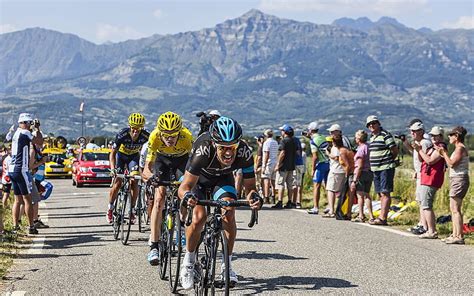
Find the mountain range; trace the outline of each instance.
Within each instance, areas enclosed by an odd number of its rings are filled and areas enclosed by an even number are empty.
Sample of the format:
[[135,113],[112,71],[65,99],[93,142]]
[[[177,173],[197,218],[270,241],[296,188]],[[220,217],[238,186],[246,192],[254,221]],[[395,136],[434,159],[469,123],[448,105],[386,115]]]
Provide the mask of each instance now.
[[339,123],[348,134],[365,127],[365,117],[371,114],[377,114],[386,128],[395,132],[406,132],[406,122],[415,117],[423,119],[428,126],[438,124],[447,127],[461,124],[472,130],[474,126],[473,105],[474,30],[455,29],[435,31],[425,28],[417,30],[405,26],[393,18],[384,17],[374,23],[367,18],[335,20],[330,26],[278,18],[254,9],[238,18],[227,20],[211,28],[169,35],[155,35],[143,39],[97,45],[73,35],[39,28],[35,28],[0,35],[0,129],[7,129],[19,112],[26,111],[34,113],[42,120],[47,131],[72,137],[81,135],[80,101],[85,101],[86,133],[90,135],[105,134],[110,135],[126,124],[127,115],[131,112],[143,112],[148,119],[148,127],[152,128],[157,117],[163,111],[172,110],[182,114],[188,127],[197,130],[197,119],[194,115],[197,111],[217,109],[241,122],[247,134],[255,134],[268,127],[276,128],[285,122],[302,129],[311,121],[317,121],[323,130],[333,123]]

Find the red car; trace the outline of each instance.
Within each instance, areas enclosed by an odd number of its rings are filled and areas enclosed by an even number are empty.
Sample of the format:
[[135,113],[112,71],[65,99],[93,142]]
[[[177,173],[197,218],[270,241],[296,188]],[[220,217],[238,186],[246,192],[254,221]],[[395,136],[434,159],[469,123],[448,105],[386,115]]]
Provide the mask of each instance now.
[[85,149],[80,151],[77,159],[73,161],[72,182],[73,186],[81,187],[85,184],[110,184],[112,179],[110,171],[109,155],[111,151],[110,149]]

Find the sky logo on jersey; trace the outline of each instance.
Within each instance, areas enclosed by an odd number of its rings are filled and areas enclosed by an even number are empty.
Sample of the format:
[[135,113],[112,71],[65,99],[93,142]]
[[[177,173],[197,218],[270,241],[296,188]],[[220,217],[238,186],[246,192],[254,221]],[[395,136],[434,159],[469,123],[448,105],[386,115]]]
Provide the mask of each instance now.
[[209,156],[210,154],[210,147],[208,146],[200,146],[195,150],[195,154],[198,156]]
[[247,161],[251,159],[252,155],[252,153],[249,149],[245,149],[245,147],[241,147],[238,151],[238,157],[241,158],[245,158]]

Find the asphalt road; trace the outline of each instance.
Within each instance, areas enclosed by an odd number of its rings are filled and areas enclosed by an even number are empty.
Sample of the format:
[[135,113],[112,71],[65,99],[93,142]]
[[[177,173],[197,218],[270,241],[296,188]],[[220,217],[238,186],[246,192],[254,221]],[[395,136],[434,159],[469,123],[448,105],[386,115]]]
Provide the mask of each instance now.
[[[474,248],[470,246],[449,246],[439,241],[424,240],[396,231],[391,232],[377,227],[323,218],[297,210],[272,210],[265,207],[260,216],[260,224],[251,230],[246,227],[251,212],[239,209],[237,216],[239,230],[235,250],[233,265],[239,275],[240,283],[232,290],[232,294],[264,294],[287,295],[312,294],[379,294],[472,295],[474,287],[472,276],[474,269]],[[88,187],[77,189],[71,186],[71,180],[53,180],[55,187],[52,197],[42,205],[41,214],[52,228],[42,230],[35,238],[33,246],[22,254],[8,274],[4,282],[7,295],[62,295],[71,294],[104,295],[117,294],[150,295],[169,295],[168,282],[159,280],[157,269],[149,266],[146,260],[148,233],[142,234],[133,228],[130,245],[124,246],[112,238],[112,227],[105,222],[108,187]]]

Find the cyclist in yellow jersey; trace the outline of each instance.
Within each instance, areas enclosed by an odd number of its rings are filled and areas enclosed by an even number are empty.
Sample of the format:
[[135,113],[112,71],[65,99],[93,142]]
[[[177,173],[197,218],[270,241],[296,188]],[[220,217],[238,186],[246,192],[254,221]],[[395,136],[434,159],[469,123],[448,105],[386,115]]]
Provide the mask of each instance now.
[[[192,135],[190,131],[182,126],[182,121],[180,116],[175,113],[169,111],[159,116],[155,130],[151,133],[148,144],[148,152],[146,162],[142,176],[145,181],[149,180],[153,175],[157,176],[160,181],[170,181],[172,173],[177,181],[178,175],[183,176],[192,146]],[[162,210],[165,202],[166,186],[159,186],[155,191],[154,203],[151,218],[151,244],[148,259],[149,263],[154,266],[159,264],[159,244],[162,216]]]

